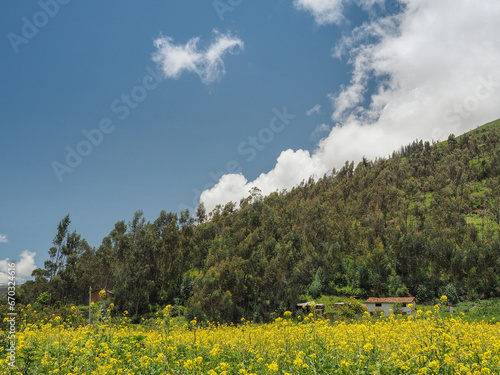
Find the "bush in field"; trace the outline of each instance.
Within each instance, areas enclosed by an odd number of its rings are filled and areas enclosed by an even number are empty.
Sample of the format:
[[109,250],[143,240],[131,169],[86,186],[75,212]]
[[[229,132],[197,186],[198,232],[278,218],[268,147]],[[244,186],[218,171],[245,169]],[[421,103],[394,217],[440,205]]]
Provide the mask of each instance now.
[[351,297],[340,308],[339,313],[339,317],[351,319],[355,317],[356,316],[362,315],[366,310],[355,298]]
[[454,285],[452,284],[451,284],[446,285],[446,286],[441,294],[447,296],[449,302],[453,304],[455,304],[459,302],[459,297],[456,289]]

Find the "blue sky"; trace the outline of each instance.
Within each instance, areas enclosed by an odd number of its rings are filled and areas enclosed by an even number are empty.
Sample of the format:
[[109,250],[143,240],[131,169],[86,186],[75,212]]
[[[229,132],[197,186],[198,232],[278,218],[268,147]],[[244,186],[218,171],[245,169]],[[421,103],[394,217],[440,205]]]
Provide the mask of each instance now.
[[265,193],[290,187],[311,175],[319,177],[348,160],[388,155],[393,149],[416,138],[439,139],[500,117],[497,109],[500,96],[498,67],[498,2],[485,0],[480,7],[472,1],[433,1],[325,0],[117,1],[42,0],[6,3],[0,16],[1,98],[0,179],[0,277],[8,259],[19,262],[20,278],[26,277],[35,266],[42,267],[61,218],[70,213],[72,227],[96,248],[118,220],[130,220],[135,210],[143,210],[147,219],[154,220],[162,210],[177,212],[195,208],[201,199],[209,209],[228,200],[238,201],[255,185]]

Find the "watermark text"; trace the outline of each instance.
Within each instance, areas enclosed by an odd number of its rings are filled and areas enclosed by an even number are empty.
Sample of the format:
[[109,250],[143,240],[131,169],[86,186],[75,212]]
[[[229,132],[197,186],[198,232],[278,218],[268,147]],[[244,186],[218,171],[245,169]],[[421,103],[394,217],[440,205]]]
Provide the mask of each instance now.
[[38,3],[40,10],[36,11],[31,17],[22,17],[21,19],[22,25],[19,33],[10,32],[6,35],[15,53],[19,53],[21,45],[25,45],[38,35],[39,31],[49,23],[50,19],[55,17],[60,12],[60,6],[68,4],[71,0],[39,0]]

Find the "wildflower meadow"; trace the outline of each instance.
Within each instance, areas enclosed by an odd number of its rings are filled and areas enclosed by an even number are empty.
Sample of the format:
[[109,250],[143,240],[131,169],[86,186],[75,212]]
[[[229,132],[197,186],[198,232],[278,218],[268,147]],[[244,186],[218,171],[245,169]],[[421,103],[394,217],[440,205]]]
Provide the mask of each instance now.
[[44,316],[29,306],[22,309],[18,316],[15,368],[9,365],[4,339],[0,359],[1,374],[205,374],[212,375],[243,374],[500,374],[500,326],[495,320],[468,322],[461,313],[453,317],[443,317],[438,305],[426,312],[413,309],[413,314],[404,316],[372,317],[367,312],[357,320],[328,320],[311,313],[298,318],[288,311],[271,323],[259,324],[242,320],[239,324],[222,324],[193,321],[183,322],[170,315],[170,305],[157,312],[156,317],[137,324],[131,324],[126,312],[113,316],[113,306],[109,305],[106,310],[95,311],[96,321],[91,324],[86,323],[77,308],[72,307],[65,316]]

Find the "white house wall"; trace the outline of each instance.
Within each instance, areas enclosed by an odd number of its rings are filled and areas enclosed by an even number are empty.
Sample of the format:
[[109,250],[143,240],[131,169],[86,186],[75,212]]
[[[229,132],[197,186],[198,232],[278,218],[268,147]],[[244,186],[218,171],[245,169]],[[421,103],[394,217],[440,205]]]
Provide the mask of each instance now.
[[[376,307],[374,303],[366,303],[368,312],[373,313],[378,310],[379,311],[383,311],[385,316],[391,315],[390,314],[390,309],[393,309],[393,303],[382,303],[380,307]],[[405,313],[409,313],[410,311],[408,307],[403,307],[402,310]]]

